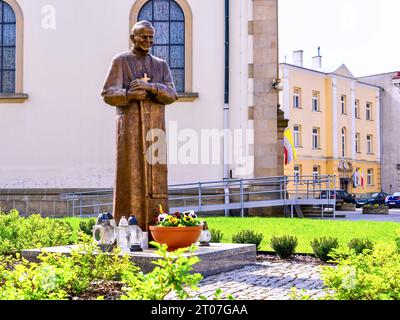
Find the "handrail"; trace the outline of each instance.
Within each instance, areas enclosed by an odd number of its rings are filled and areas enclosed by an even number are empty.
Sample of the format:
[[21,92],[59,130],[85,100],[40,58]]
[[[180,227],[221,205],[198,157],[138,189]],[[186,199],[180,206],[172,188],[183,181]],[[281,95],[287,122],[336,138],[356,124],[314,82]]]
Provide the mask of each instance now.
[[[243,218],[245,208],[281,205],[291,207],[291,216],[293,216],[293,206],[301,202],[314,203],[321,206],[321,215],[323,218],[323,210],[325,205],[333,205],[334,210],[336,200],[332,201],[330,197],[324,200],[321,196],[323,191],[328,191],[328,196],[332,189],[332,182],[336,197],[336,181],[335,176],[329,175],[321,175],[317,176],[311,175],[296,175],[292,176],[280,176],[259,178],[241,179],[229,179],[217,181],[208,181],[191,183],[177,184],[169,186],[170,202],[183,201],[183,205],[175,208],[183,209],[195,207],[198,212],[203,212],[210,211],[218,207],[224,208],[225,212],[229,212],[230,208],[234,207],[240,209],[240,214]],[[84,208],[93,208],[94,211],[99,210],[100,206],[112,206],[112,200],[108,202],[100,200],[107,197],[111,198],[113,194],[113,189],[104,189],[100,190],[65,193],[60,196],[62,200],[72,201],[73,215],[75,215],[75,209],[79,209],[81,216]],[[93,201],[93,204],[87,204],[88,201]],[[223,198],[219,203],[219,198]]]

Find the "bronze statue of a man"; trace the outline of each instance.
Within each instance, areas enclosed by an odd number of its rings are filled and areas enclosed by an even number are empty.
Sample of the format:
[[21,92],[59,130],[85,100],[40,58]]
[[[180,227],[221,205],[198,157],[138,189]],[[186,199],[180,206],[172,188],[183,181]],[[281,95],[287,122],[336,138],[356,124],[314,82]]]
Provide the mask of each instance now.
[[118,54],[113,60],[104,84],[102,95],[106,103],[116,107],[116,180],[114,194],[113,214],[117,224],[121,216],[135,215],[141,228],[146,231],[149,225],[158,214],[160,204],[168,213],[168,197],[167,166],[166,162],[152,164],[147,161],[146,152],[152,141],[146,141],[150,130],[155,129],[160,129],[165,133],[165,106],[174,102],[178,98],[169,66],[165,61],[154,56],[149,53],[154,37],[155,31],[151,23],[147,21],[139,21],[133,28],[130,36],[133,43],[131,51]]

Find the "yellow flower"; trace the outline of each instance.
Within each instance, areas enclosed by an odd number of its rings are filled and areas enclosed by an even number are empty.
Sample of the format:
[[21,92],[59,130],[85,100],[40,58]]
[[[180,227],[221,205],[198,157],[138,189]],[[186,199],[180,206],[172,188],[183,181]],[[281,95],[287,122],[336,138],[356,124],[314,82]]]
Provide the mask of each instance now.
[[171,215],[170,222],[170,223],[175,224],[179,223],[178,222],[178,219],[172,216]]

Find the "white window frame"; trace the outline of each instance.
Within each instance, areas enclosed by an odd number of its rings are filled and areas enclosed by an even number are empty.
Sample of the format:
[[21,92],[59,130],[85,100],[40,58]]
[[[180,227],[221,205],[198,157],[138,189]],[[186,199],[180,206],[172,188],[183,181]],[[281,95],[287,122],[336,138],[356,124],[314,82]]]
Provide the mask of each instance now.
[[320,166],[315,165],[314,167],[313,165],[313,170],[312,174],[314,181],[320,174]]
[[371,102],[367,102],[366,105],[366,120],[370,120],[371,121],[373,120],[372,115],[372,104]]
[[[359,186],[361,185],[359,176],[357,173],[355,176],[355,186]],[[356,168],[356,171],[360,171],[360,168]]]
[[356,119],[360,119],[361,118],[360,113],[360,102],[357,98],[355,101],[355,117]]
[[341,113],[342,115],[346,115],[347,114],[346,105],[346,95],[341,95]]
[[299,184],[300,180],[301,172],[301,165],[296,165],[295,163],[294,168],[294,182],[295,184]]
[[373,169],[367,169],[367,185],[372,186],[374,181],[373,180]]
[[356,133],[355,137],[355,141],[356,153],[360,153],[361,151],[361,137],[360,133]]
[[[293,127],[293,136],[294,146],[297,147],[301,147],[301,126],[296,124]],[[298,130],[294,129],[297,127]]]
[[342,154],[342,158],[345,158],[346,156],[346,146],[347,148],[346,141],[346,129],[344,126],[341,130],[341,142]]
[[313,112],[317,112],[320,110],[319,103],[320,98],[319,100],[320,95],[319,91],[313,91],[312,102],[312,110]]
[[293,91],[293,108],[300,109],[301,109],[301,88],[295,87]]
[[312,149],[318,149],[320,148],[319,133],[320,132],[319,128],[315,127],[313,128],[312,129]]
[[367,152],[368,154],[372,154],[373,152],[373,135],[367,135]]

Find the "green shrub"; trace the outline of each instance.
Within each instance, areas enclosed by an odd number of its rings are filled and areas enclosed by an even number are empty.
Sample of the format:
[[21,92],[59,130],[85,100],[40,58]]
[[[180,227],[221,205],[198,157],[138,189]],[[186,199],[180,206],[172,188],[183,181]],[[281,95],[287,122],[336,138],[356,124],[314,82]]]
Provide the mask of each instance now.
[[197,257],[192,255],[188,256],[183,255],[186,251],[193,252],[197,247],[185,248],[170,252],[167,251],[167,246],[153,242],[149,243],[158,249],[157,254],[164,258],[153,262],[156,266],[152,272],[146,274],[142,272],[136,273],[129,271],[124,271],[122,275],[122,281],[128,286],[124,288],[125,294],[121,296],[121,300],[162,300],[171,292],[175,292],[179,299],[185,299],[189,297],[188,289],[196,290],[199,282],[203,277],[198,273],[190,274],[193,269],[193,265],[201,260]]
[[336,238],[327,237],[323,237],[319,239],[316,238],[310,243],[314,253],[320,260],[326,262],[330,260],[329,254],[330,254],[332,250],[338,248],[339,244],[338,243],[338,239]]
[[337,266],[333,267],[323,267],[322,274],[322,278],[326,287],[327,295],[324,299],[333,300],[400,300],[400,255],[397,251],[394,243],[376,244],[370,254],[358,254],[354,251],[345,254],[341,254],[340,250],[334,250],[332,256]]
[[396,229],[395,236],[395,241],[398,253],[400,254],[400,229],[398,229],[397,231]]
[[349,240],[348,246],[350,250],[355,250],[353,251],[357,254],[359,254],[363,253],[364,250],[372,250],[374,245],[372,244],[374,243],[367,239],[356,238]]
[[232,242],[234,243],[249,244],[256,244],[256,247],[258,250],[263,239],[263,235],[261,233],[257,233],[252,230],[243,230],[238,233],[234,234],[232,237]]
[[6,254],[15,253],[25,249],[55,246],[71,244],[73,232],[73,228],[69,222],[62,221],[57,219],[43,218],[39,215],[32,215],[26,218],[20,217],[18,210],[12,210],[8,213],[0,212],[0,254]]
[[285,235],[284,236],[278,237],[272,237],[270,241],[270,244],[273,249],[281,259],[285,259],[289,258],[294,255],[298,242],[297,237]]
[[71,256],[56,254],[43,253],[38,258],[40,263],[30,262],[20,258],[18,253],[16,259],[0,255],[0,300],[10,299],[13,300],[40,300],[67,299],[72,296],[80,294],[96,283],[119,280],[123,271],[137,272],[139,270],[131,263],[129,255],[120,255],[120,250],[118,249],[110,253],[102,253],[97,247],[90,237],[83,235],[83,243],[78,248],[72,251]]
[[[184,257],[184,251],[194,251],[196,247],[181,249],[169,253],[166,246],[151,242],[159,249],[156,253],[162,258],[152,263],[158,265],[152,272],[144,274],[131,262],[129,254],[121,255],[121,251],[117,246],[112,252],[104,253],[99,249],[90,236],[81,233],[81,244],[71,252],[70,256],[55,254],[44,253],[39,256],[39,263],[29,262],[16,254],[16,258],[9,256],[0,255],[0,300],[53,300],[68,299],[85,292],[92,287],[104,284],[105,287],[113,281],[122,281],[125,286],[120,299],[126,300],[131,299],[139,300],[154,299],[164,299],[168,293],[174,293],[179,299],[185,299],[190,297],[189,289],[196,290],[199,282],[203,277],[198,273],[192,274],[193,266],[200,258],[190,255]],[[233,299],[230,295],[223,297],[221,289],[216,289],[213,299]],[[100,300],[104,297],[96,297]]]
[[96,222],[96,220],[92,218],[91,219],[87,219],[80,221],[79,226],[79,230],[86,234],[87,235],[92,236],[93,232],[93,227],[95,226]]
[[211,241],[209,242],[214,243],[220,243],[223,236],[223,234],[220,230],[216,229],[210,229],[211,237]]

